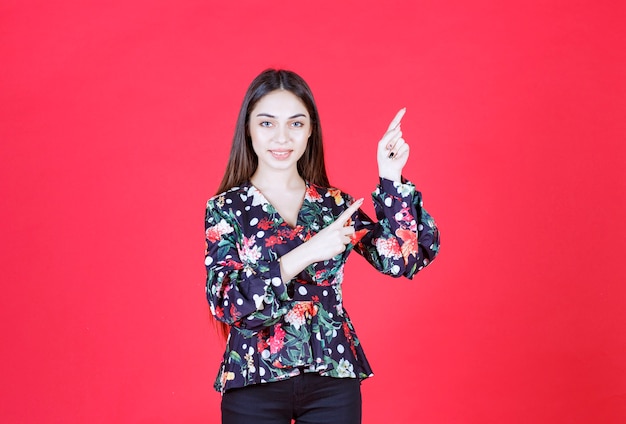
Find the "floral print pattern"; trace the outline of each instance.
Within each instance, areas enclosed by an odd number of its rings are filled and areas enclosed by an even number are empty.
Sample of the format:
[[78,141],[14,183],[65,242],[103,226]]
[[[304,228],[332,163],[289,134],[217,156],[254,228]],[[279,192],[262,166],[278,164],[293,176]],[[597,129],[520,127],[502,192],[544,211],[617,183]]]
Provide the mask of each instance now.
[[378,222],[373,222],[360,210],[351,217],[356,231],[345,251],[329,260],[313,263],[290,281],[281,280],[279,258],[306,241],[332,222],[353,202],[353,198],[337,189],[320,187],[307,182],[304,200],[294,228],[285,222],[275,209],[250,182],[211,198],[207,203],[205,222],[206,245],[205,262],[207,271],[206,292],[211,311],[217,319],[231,325],[225,352],[215,384],[216,390],[223,392],[227,389],[286,379],[303,371],[339,378],[368,378],[372,372],[348,314],[343,307],[341,287],[345,262],[353,249],[380,271],[391,276],[411,278],[434,259],[439,250],[439,232],[433,219],[422,207],[422,196],[409,181],[398,183],[382,179],[372,195]]

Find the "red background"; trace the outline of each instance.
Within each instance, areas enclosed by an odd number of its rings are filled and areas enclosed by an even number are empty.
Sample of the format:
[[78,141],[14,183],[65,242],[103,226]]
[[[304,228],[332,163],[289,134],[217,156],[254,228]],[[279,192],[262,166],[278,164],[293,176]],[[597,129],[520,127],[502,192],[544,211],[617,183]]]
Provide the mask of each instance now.
[[413,149],[405,174],[418,185],[443,234],[440,257],[414,281],[388,279],[373,272],[362,258],[353,257],[347,271],[345,299],[377,376],[363,383],[365,423],[626,423],[626,223],[626,52],[624,2],[536,0],[521,2],[465,1],[309,2],[110,1],[106,2],[4,0],[0,6],[1,272],[0,422],[7,423],[218,423],[220,396],[211,389],[223,346],[209,323],[204,291],[203,222],[205,200],[214,193],[223,172],[238,109],[248,82],[266,66],[297,70],[313,88],[322,116],[331,181],[356,196],[367,196],[376,183],[375,145],[398,108],[408,107],[402,128]]

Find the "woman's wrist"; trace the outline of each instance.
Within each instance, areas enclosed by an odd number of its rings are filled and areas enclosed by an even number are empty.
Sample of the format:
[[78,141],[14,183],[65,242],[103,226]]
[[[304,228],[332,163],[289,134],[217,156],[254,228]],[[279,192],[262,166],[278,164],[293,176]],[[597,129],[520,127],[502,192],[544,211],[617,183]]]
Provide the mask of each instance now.
[[297,275],[309,265],[316,261],[310,258],[306,243],[305,243],[282,256],[279,260],[280,263],[281,277],[284,281],[289,281]]
[[379,171],[379,176],[380,178],[389,180],[397,183],[401,183],[402,179],[401,172],[389,172]]

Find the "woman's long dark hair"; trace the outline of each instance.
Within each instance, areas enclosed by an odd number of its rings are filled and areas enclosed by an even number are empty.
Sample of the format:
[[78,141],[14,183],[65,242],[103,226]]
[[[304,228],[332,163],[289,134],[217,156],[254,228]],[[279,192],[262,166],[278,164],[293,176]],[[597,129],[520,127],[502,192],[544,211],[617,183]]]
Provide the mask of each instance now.
[[[292,71],[268,69],[264,71],[255,78],[247,89],[238,117],[232,143],[230,155],[222,181],[217,191],[218,194],[249,181],[257,168],[258,159],[253,149],[248,127],[250,113],[260,99],[271,92],[277,90],[287,90],[300,99],[304,104],[310,116],[312,130],[303,156],[298,160],[297,167],[298,173],[304,180],[319,186],[330,187],[325,165],[320,121],[318,111],[311,90],[305,81],[298,75]],[[222,322],[217,322],[219,332],[225,339],[229,332],[229,326]]]
[[218,194],[228,190],[250,180],[257,167],[258,159],[253,149],[248,127],[250,113],[260,99],[271,92],[277,90],[287,90],[300,99],[304,104],[310,116],[312,131],[303,156],[298,160],[297,167],[299,174],[304,180],[323,187],[330,187],[325,165],[322,140],[322,134],[318,111],[311,90],[305,81],[293,71],[269,69],[264,71],[255,78],[247,89],[238,117],[228,162],[223,179],[217,191]]

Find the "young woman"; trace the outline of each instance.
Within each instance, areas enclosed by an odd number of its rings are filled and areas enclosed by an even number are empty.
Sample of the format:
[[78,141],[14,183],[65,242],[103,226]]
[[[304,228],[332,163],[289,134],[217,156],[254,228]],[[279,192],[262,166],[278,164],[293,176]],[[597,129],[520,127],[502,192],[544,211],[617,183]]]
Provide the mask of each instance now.
[[205,219],[207,280],[206,292],[212,314],[228,330],[226,349],[214,388],[222,393],[222,423],[230,423],[309,423],[361,423],[360,380],[373,375],[342,301],[343,266],[353,249],[381,272],[396,277],[412,277],[433,260],[439,250],[439,234],[433,219],[422,207],[421,195],[410,182],[401,177],[409,156],[409,147],[402,137],[400,122],[405,112],[400,110],[377,145],[379,183],[372,195],[378,222],[373,222],[359,209],[364,199],[356,200],[330,185],[326,174],[319,117],[311,91],[305,81],[293,72],[281,70],[267,70],[254,79],[247,91],[239,114],[227,168],[217,195],[208,200]]

